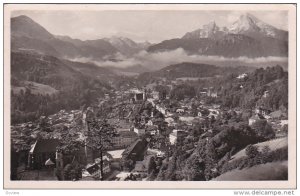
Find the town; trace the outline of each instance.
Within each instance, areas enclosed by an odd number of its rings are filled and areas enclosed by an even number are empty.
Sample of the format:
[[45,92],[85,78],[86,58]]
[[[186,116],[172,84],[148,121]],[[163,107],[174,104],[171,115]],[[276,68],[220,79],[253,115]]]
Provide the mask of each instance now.
[[[62,110],[52,115],[40,117],[37,121],[18,124],[11,127],[12,147],[12,178],[21,180],[121,180],[209,180],[237,167],[233,163],[238,162],[238,158],[247,156],[242,149],[249,144],[261,142],[266,144],[260,150],[277,152],[287,147],[287,114],[280,111],[273,111],[257,105],[252,111],[237,108],[229,109],[208,100],[218,98],[218,93],[211,87],[204,88],[194,97],[185,96],[179,99],[171,98],[170,91],[183,82],[179,80],[168,81],[161,81],[163,85],[169,88],[169,92],[162,88],[162,84],[144,86],[140,89],[136,87],[120,90],[113,90],[108,93],[95,104],[80,110]],[[202,145],[213,145],[213,150],[218,149],[209,167],[207,161],[190,163],[191,167],[199,167],[195,174],[188,174],[193,171],[185,172],[186,168],[174,169],[173,174],[168,173],[171,167],[177,167],[174,159],[190,159]],[[250,130],[262,124],[258,129],[266,129],[258,136],[253,135]],[[237,76],[235,80],[242,80],[248,75],[244,73]],[[263,91],[262,99],[269,97],[268,91]],[[236,132],[243,126],[243,135]],[[222,141],[213,141],[217,137]],[[206,154],[209,147],[203,149]],[[223,165],[219,164],[224,161],[228,163]],[[181,157],[175,153],[182,153]],[[215,157],[222,157],[221,161]],[[182,167],[188,167],[187,163]],[[231,169],[224,168],[225,165]],[[272,162],[272,159],[265,162]],[[245,130],[249,132],[244,134]]]

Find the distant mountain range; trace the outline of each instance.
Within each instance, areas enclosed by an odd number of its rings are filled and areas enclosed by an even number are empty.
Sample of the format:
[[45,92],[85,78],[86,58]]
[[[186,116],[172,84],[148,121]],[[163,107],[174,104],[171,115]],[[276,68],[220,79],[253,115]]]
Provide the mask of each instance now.
[[[148,42],[138,43],[128,38],[122,37],[114,37],[92,40],[84,40],[74,39],[68,36],[53,35],[40,25],[28,17],[23,15],[11,18],[11,45],[12,51],[21,51],[49,55],[62,59],[74,60],[78,59],[82,62],[107,61],[111,61],[115,62],[117,67],[118,62],[128,57],[132,57],[142,50],[146,50],[150,53],[175,50],[181,47],[188,54],[229,57],[229,58],[242,57],[248,57],[250,58],[276,56],[275,57],[288,57],[288,32],[274,27],[261,21],[254,16],[249,14],[244,14],[239,17],[239,19],[227,27],[219,27],[215,22],[211,22],[198,29],[191,32],[187,32],[183,37],[163,41],[157,44],[152,44]],[[132,65],[126,68],[120,68],[112,67],[111,70],[118,74],[135,73],[141,73],[160,68],[163,66],[157,64],[156,68],[148,68],[140,62],[140,65]],[[203,63],[211,64],[209,61]]]
[[137,43],[127,38],[120,37],[116,37],[93,40],[88,40],[84,41],[77,39],[73,39],[67,36],[54,35],[50,33],[43,27],[37,23],[27,16],[22,15],[17,17],[11,18],[11,44],[12,50],[28,50],[43,54],[50,55],[62,58],[88,58],[92,60],[98,60],[106,58],[106,59],[115,58],[116,54],[121,54],[126,56],[131,55],[140,51],[146,48],[151,44],[147,42],[143,43]]
[[235,57],[244,56],[253,58],[254,57],[279,56],[284,57],[288,56],[288,32],[283,30],[278,29],[258,19],[254,16],[250,14],[245,14],[240,16],[238,20],[228,27],[218,27],[215,22],[211,22],[205,25],[201,28],[187,33],[181,38],[166,40],[160,43],[152,45],[148,49],[149,52],[153,52],[173,50],[178,48],[182,48],[190,54],[211,55],[230,57]]

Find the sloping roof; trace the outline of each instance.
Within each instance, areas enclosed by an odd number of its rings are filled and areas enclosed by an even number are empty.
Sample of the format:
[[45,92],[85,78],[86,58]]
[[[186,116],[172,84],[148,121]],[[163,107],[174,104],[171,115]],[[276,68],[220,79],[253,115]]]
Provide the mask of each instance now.
[[147,170],[146,166],[145,166],[143,161],[137,161],[135,165],[135,167],[133,171],[143,171]]
[[89,167],[85,170],[89,171],[87,172],[92,175],[94,173],[100,169],[100,168],[97,164],[93,164],[93,165]]
[[117,133],[122,137],[130,137],[131,138],[138,137],[137,133],[136,133],[133,131],[124,131]]
[[137,140],[133,143],[126,149],[125,150],[122,154],[123,155],[129,155],[133,153],[139,154],[137,153],[143,152],[148,143],[145,139],[141,140],[142,139],[139,139]]
[[258,114],[255,115],[250,118],[251,119],[257,120],[261,120],[265,119],[262,115]]
[[50,158],[45,162],[46,167],[47,166],[54,165],[54,164]]
[[123,158],[122,157],[122,153],[123,153],[125,149],[121,149],[123,150],[118,150],[108,151],[107,153],[111,155],[113,159]]
[[37,153],[52,152],[56,152],[56,148],[57,148],[59,144],[59,140],[57,139],[38,139],[34,145],[32,147],[30,151],[30,153]]
[[271,117],[275,118],[279,118],[284,115],[283,114],[280,110],[276,110],[278,111],[275,111],[269,114]]

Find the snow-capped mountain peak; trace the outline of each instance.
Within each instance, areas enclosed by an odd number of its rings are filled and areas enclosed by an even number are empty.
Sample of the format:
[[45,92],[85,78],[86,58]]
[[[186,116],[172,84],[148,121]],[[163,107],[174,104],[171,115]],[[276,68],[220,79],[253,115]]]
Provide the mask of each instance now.
[[210,38],[221,35],[222,34],[222,30],[220,30],[220,27],[216,25],[215,21],[212,21],[208,23],[202,26],[203,27],[192,32],[190,32],[183,36],[183,38],[189,38],[187,39],[196,38]]
[[205,30],[211,32],[215,32],[219,30],[219,28],[216,24],[215,21],[210,21],[212,22],[207,23],[209,24],[203,25],[203,30]]
[[252,37],[270,37],[278,39],[287,40],[287,32],[276,28],[262,21],[253,15],[248,13],[247,13],[240,15],[240,16],[237,21],[236,20],[233,24],[228,27],[218,27],[214,21],[210,22],[209,23],[204,25],[200,28],[194,31],[186,33],[183,37],[184,38],[190,39],[209,38],[213,38],[213,39],[222,37],[223,35],[232,34],[241,34],[246,35]]
[[136,47],[136,43],[131,40],[131,39],[124,37],[113,36],[110,38],[105,39],[110,42],[112,45],[116,47],[117,46],[126,45],[132,47]]
[[260,20],[251,14],[247,13],[242,15],[241,15],[238,20],[233,23],[229,28],[229,32],[231,33],[238,34],[244,34],[252,36],[258,36],[258,35],[262,36],[273,37],[275,38],[279,36],[283,33],[282,30],[280,30]]
[[247,31],[250,30],[252,31],[259,30],[258,26],[259,20],[255,17],[249,14],[244,14],[240,16],[238,20],[233,23],[229,28],[229,31],[232,33],[239,33],[243,31]]

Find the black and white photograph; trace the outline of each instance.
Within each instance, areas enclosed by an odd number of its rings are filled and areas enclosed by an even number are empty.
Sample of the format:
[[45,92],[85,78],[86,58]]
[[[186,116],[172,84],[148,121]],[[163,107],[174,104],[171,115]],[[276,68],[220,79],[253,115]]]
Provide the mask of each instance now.
[[102,5],[38,5],[9,4],[4,6],[5,20],[4,32],[6,45],[4,71],[5,99],[4,162],[7,186],[19,187],[23,183],[42,188],[47,184],[62,187],[64,183],[74,186],[91,184],[95,187],[102,188],[115,181],[110,187],[118,187],[125,183],[142,183],[143,188],[171,183],[169,187],[175,188],[181,186],[178,182],[190,184],[193,188],[218,186],[228,188],[236,185],[248,187],[252,185],[273,187],[295,186],[296,172],[296,121],[295,42],[295,5],[213,5],[146,5]]

